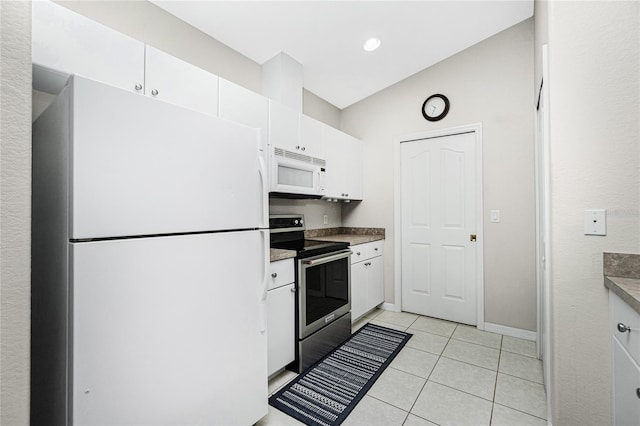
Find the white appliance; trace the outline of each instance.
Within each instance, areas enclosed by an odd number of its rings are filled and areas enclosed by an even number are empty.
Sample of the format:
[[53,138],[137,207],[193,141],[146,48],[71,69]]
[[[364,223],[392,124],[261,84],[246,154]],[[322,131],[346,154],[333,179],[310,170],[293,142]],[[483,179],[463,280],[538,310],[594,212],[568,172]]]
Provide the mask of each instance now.
[[321,198],[325,193],[325,168],[326,162],[322,159],[282,149],[274,146],[269,146],[271,180],[270,191],[272,195],[293,198]]
[[31,419],[33,425],[174,425],[253,424],[267,413],[267,365],[265,321],[269,239],[267,185],[257,154],[258,131],[177,106],[76,76],[33,125],[33,225]]

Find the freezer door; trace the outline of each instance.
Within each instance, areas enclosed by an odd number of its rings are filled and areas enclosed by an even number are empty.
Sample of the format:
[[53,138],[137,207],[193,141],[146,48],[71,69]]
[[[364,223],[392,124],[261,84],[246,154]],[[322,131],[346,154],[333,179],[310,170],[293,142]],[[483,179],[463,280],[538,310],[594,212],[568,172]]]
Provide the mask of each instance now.
[[72,85],[73,122],[71,157],[71,238],[76,239],[257,228],[263,225],[263,188],[257,149],[259,131],[138,94],[75,76]]
[[72,401],[74,425],[252,425],[267,413],[267,372],[266,337],[262,331],[264,251],[261,231],[235,232],[80,243],[72,244],[73,333]]

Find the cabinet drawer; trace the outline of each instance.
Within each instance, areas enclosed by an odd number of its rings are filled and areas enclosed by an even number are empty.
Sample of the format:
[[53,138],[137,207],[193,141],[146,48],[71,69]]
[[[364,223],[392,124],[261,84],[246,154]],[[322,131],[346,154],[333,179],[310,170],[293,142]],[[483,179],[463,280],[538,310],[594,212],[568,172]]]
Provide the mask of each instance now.
[[381,240],[368,243],[355,245],[350,247],[353,253],[351,257],[351,262],[352,264],[368,259],[379,256],[383,254],[383,250],[384,240]]
[[[609,292],[610,298],[611,326],[612,334],[629,353],[637,363],[640,363],[640,314],[638,313],[613,292]],[[620,322],[631,329],[630,331],[622,332],[617,329]]]
[[291,258],[270,263],[270,278],[269,289],[274,289],[282,286],[288,284],[295,282],[294,259]]

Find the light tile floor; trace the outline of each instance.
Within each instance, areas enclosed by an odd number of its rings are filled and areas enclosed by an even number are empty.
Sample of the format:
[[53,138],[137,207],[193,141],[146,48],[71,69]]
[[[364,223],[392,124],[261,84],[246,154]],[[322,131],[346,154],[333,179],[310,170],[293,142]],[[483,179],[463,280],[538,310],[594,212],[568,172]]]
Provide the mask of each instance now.
[[[353,325],[353,332],[368,322],[412,333],[413,336],[356,407],[345,421],[343,425],[412,425],[546,425],[546,402],[541,361],[536,358],[535,342],[481,331],[474,327],[408,313],[375,310]],[[269,414],[259,421],[256,425],[301,425],[296,420],[269,406]],[[296,373],[284,372],[268,382],[270,396],[295,377]]]

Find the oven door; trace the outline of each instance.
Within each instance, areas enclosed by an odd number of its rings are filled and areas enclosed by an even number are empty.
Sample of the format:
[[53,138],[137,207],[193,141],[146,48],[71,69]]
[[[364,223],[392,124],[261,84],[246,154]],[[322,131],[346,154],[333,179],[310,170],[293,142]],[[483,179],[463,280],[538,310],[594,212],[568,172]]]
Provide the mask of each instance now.
[[351,307],[351,273],[350,250],[335,252],[298,260],[299,296],[299,337],[301,340],[350,311]]

